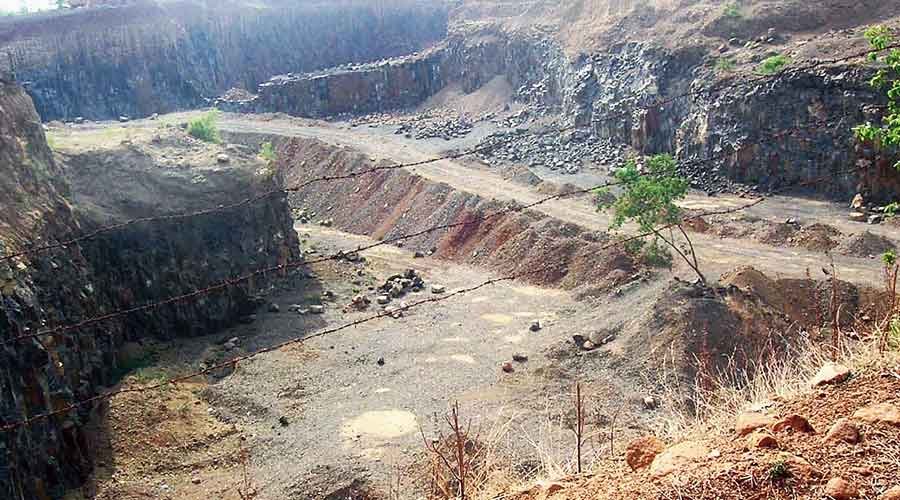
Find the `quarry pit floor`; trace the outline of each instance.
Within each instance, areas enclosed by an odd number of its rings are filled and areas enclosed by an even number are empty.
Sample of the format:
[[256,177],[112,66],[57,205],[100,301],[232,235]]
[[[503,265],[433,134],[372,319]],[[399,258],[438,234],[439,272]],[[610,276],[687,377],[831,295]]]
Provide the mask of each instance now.
[[[615,371],[602,351],[587,353],[567,348],[573,335],[585,333],[613,307],[624,311],[652,298],[671,274],[638,289],[623,304],[578,302],[569,292],[506,282],[414,309],[399,319],[384,318],[253,359],[223,378],[182,385],[136,400],[130,395],[114,399],[96,426],[101,465],[83,492],[73,492],[72,498],[238,499],[250,488],[262,499],[418,498],[426,485],[428,458],[423,441],[433,436],[454,400],[483,436],[491,436],[500,451],[537,470],[548,460],[570,464],[571,434],[564,426],[575,380],[588,386],[599,413],[619,416],[624,423],[616,438],[623,441],[652,427],[659,416],[641,405],[649,380]],[[418,259],[402,248],[383,246],[364,253],[365,265],[338,261],[315,265],[315,278],[273,291],[267,298],[280,312],[261,309],[252,324],[239,325],[212,337],[152,345],[156,361],[122,383],[138,384],[196,369],[204,360],[222,359],[366,317],[373,312],[343,311],[365,279],[380,285],[390,275],[414,268],[428,285],[441,284],[451,291],[481,283],[493,275],[484,269],[427,258]],[[353,148],[376,159],[410,162],[426,160],[447,150],[474,147],[487,128],[458,141],[404,139],[389,129],[277,117],[253,117],[225,114],[220,123],[223,132],[313,138]],[[692,234],[702,266],[711,278],[746,264],[776,277],[800,277],[829,264],[825,253],[702,234]],[[514,183],[476,162],[444,160],[409,169],[420,176],[489,198],[531,203],[545,197],[532,186]],[[890,237],[897,233],[895,226],[873,226],[846,221],[846,208],[834,203],[779,195],[747,211],[752,216],[775,223],[793,217],[806,224],[822,221],[849,233],[866,230]],[[82,148],[123,140],[198,116],[194,111],[123,124],[98,124],[53,133],[63,148]],[[559,199],[535,208],[555,218],[597,230],[606,230],[610,221],[585,199]],[[368,238],[314,225],[297,225],[305,245],[324,255],[370,243]],[[841,279],[861,283],[879,283],[882,264],[875,258],[832,256]],[[749,201],[736,196],[691,194],[683,205],[702,210],[735,207]],[[545,180],[587,187],[607,179],[599,173],[560,177],[544,172]],[[327,290],[330,296],[323,315],[301,315],[290,311],[292,304],[309,304]],[[543,323],[540,332],[528,330],[534,319]],[[677,268],[673,274],[690,279],[687,269]],[[514,353],[529,357],[526,362],[513,362]],[[514,373],[500,370],[505,362],[512,362]],[[236,347],[225,347],[235,337]]]

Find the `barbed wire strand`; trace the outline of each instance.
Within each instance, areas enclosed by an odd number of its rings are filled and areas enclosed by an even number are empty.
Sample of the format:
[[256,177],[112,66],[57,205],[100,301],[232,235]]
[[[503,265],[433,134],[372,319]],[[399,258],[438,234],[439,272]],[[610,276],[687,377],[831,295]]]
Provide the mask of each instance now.
[[[263,354],[279,350],[287,346],[299,344],[335,333],[392,315],[399,311],[407,311],[426,304],[442,302],[461,295],[467,294],[498,283],[523,279],[529,276],[567,268],[569,264],[565,262],[558,262],[554,264],[490,279],[469,287],[463,288],[450,293],[418,301],[347,323],[312,334],[293,338],[216,364],[184,375],[172,378],[147,386],[135,388],[122,388],[97,395],[93,397],[73,402],[61,408],[25,419],[0,426],[0,432],[7,433],[19,428],[62,414],[88,404],[107,399],[123,394],[148,392],[187,381],[197,377],[207,375],[217,370],[229,367],[234,368],[240,363],[251,359]],[[771,194],[735,207],[705,211],[701,213],[692,214],[690,218],[732,214],[757,206],[775,194]],[[601,247],[599,251],[606,250],[636,240],[651,236],[657,232],[676,227],[680,223],[670,223],[648,231],[616,240]],[[811,184],[833,179],[832,174],[815,179],[796,183],[800,185]]]
[[[516,204],[491,212],[490,214],[461,221],[437,225],[414,232],[383,239],[377,242],[350,250],[342,250],[330,255],[311,260],[299,259],[255,270],[250,273],[231,278],[209,286],[165,299],[92,317],[67,325],[63,325],[32,333],[23,334],[4,341],[1,345],[7,345],[31,339],[54,335],[83,328],[124,316],[155,309],[171,304],[182,302],[232,287],[251,280],[256,277],[329,261],[344,259],[349,253],[356,253],[399,242],[435,232],[480,224],[503,215],[524,211],[555,200],[593,193],[599,190],[619,185],[619,183],[609,181],[586,188],[571,190],[548,196],[527,204]],[[836,117],[819,120],[805,126],[792,129],[779,129],[763,136],[781,136],[788,132],[803,130],[831,121]],[[730,156],[734,152],[723,152],[718,155],[687,161],[682,165],[707,163]],[[828,179],[844,173],[838,172],[827,175]],[[854,168],[846,173],[851,173],[860,169]]]
[[[143,217],[133,219],[95,229],[83,235],[54,243],[35,245],[0,257],[0,262],[5,262],[28,255],[60,248],[65,248],[96,237],[103,234],[141,223],[171,221],[175,221],[238,209],[255,203],[276,194],[296,192],[315,183],[345,180],[381,171],[415,167],[447,160],[456,159],[488,151],[514,141],[516,136],[507,141],[500,141],[461,152],[451,153],[424,160],[408,163],[382,165],[359,171],[337,176],[325,176],[309,180],[297,186],[274,189],[235,203],[185,213]],[[649,110],[665,106],[683,98],[715,94],[730,89],[782,78],[793,74],[811,70],[821,66],[838,64],[864,57],[877,51],[870,49],[865,51],[834,59],[815,61],[805,65],[789,67],[770,75],[764,75],[753,78],[686,92],[663,99],[658,99],[649,104],[623,111],[608,114],[600,119],[592,119],[591,127],[628,116],[639,110]],[[533,132],[529,135],[539,136],[562,133],[584,127],[581,125],[572,125]],[[885,47],[885,51],[900,48],[899,43]]]

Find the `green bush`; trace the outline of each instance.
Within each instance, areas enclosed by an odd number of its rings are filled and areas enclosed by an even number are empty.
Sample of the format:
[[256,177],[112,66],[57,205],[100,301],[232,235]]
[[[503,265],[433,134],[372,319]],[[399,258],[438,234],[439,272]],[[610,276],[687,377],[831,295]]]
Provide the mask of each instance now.
[[221,140],[216,123],[218,115],[216,111],[212,111],[199,118],[191,121],[190,120],[187,131],[189,135],[200,140],[211,143],[219,143]]
[[736,66],[736,62],[734,58],[729,58],[719,58],[716,62],[715,66],[718,71],[725,72],[730,72],[734,70]]
[[762,61],[759,67],[759,72],[764,75],[771,75],[780,71],[790,63],[790,59],[785,56],[780,54],[768,58]]
[[743,15],[740,6],[736,3],[732,3],[727,5],[724,11],[724,16],[732,18],[739,18],[743,17]]
[[273,164],[277,159],[277,154],[271,142],[263,142],[260,147],[259,156],[263,159]]

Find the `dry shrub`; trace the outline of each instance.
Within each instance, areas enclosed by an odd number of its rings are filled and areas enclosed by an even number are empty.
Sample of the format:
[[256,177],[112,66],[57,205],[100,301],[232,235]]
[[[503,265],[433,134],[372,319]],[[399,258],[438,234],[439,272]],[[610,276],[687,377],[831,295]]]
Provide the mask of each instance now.
[[507,491],[514,484],[516,475],[512,469],[512,465],[502,451],[502,442],[506,437],[515,418],[498,418],[492,428],[485,434],[472,430],[471,423],[461,415],[458,403],[454,403],[449,412],[439,420],[434,437],[428,438],[421,429],[426,450],[429,454],[428,477],[430,497],[438,499],[459,499],[492,498],[503,491]]

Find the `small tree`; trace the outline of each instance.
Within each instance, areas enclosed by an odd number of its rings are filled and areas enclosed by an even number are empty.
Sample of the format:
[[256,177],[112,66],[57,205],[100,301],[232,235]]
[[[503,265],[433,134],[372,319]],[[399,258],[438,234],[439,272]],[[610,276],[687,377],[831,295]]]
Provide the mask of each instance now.
[[[683,227],[683,210],[674,203],[686,196],[689,185],[688,181],[679,175],[676,161],[670,155],[657,155],[650,158],[647,163],[645,175],[641,174],[634,159],[628,160],[623,168],[617,171],[614,176],[616,180],[624,189],[624,193],[613,201],[604,196],[598,196],[598,205],[601,210],[612,209],[614,213],[610,228],[619,229],[629,220],[636,223],[641,233],[654,236],[650,245],[650,252],[660,252],[659,242],[663,242],[677,253],[699,277],[701,283],[705,283],[705,278],[700,270],[692,242]],[[676,227],[687,243],[687,250],[682,250],[675,241],[674,231]],[[662,231],[666,228],[670,230],[667,238]],[[646,242],[643,236],[639,241]]]
[[217,111],[211,111],[203,116],[189,122],[187,130],[188,134],[203,141],[213,143],[219,143],[221,140],[216,123],[217,119]]
[[[886,90],[888,101],[887,114],[883,117],[881,125],[876,125],[868,122],[852,129],[859,140],[874,144],[877,148],[893,152],[900,146],[900,49],[893,48],[884,55],[878,54],[889,48],[894,42],[895,38],[889,29],[884,26],[875,26],[865,31],[865,36],[874,50],[869,55],[870,61],[883,63],[884,67],[880,68],[870,81],[870,85],[877,89]],[[893,165],[900,171],[900,160]]]

